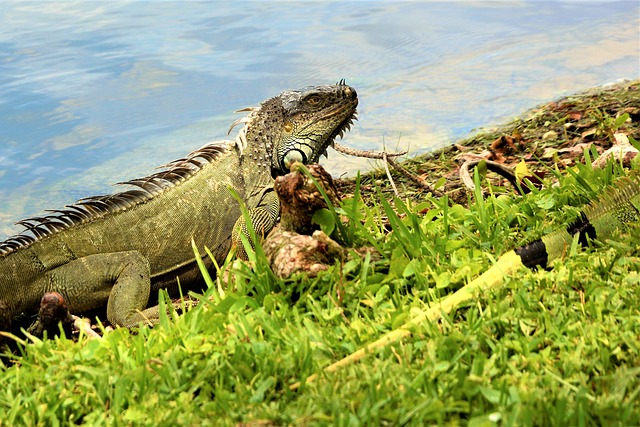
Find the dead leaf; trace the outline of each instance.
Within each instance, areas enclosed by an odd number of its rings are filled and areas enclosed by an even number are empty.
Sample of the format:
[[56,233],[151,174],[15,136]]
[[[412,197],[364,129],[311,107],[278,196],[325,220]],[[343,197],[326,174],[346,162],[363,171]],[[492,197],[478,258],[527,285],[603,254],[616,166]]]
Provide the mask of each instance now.
[[515,141],[515,137],[507,135],[503,135],[498,138],[491,143],[490,149],[494,152],[498,154],[505,154],[516,151]]
[[465,152],[470,150],[473,148],[471,147],[470,147],[455,143],[456,144],[453,144],[456,149],[461,152]]
[[583,115],[583,113],[579,111],[573,111],[568,113],[567,118],[571,120],[577,121],[582,119]]
[[597,133],[597,129],[594,127],[592,127],[581,133],[581,137],[582,139],[586,139],[592,137]]
[[547,141],[551,140],[551,141],[559,139],[558,138],[558,133],[552,130],[550,130],[543,134],[542,139],[543,141]]
[[558,154],[558,149],[553,147],[548,147],[546,148],[545,148],[541,157],[545,159],[549,158],[553,158],[553,157],[557,152]]
[[568,154],[573,157],[577,156],[581,156],[586,149],[589,149],[592,144],[593,143],[578,143],[573,146],[566,148],[561,149],[557,151],[560,154]]

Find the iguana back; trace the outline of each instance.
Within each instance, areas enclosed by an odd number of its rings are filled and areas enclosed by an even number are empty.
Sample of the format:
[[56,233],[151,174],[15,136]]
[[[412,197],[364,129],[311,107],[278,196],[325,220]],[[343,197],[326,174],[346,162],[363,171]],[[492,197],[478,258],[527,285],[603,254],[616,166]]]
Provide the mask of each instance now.
[[[195,175],[185,177],[184,181],[163,188],[156,193],[146,193],[136,190],[109,197],[93,198],[76,205],[76,214],[80,215],[80,209],[84,209],[90,218],[78,221],[68,228],[46,235],[29,244],[8,252],[1,258],[2,280],[3,285],[32,283],[39,275],[69,262],[89,255],[136,251],[150,261],[151,277],[155,289],[175,283],[177,275],[182,274],[180,282],[186,286],[198,276],[190,241],[193,236],[199,247],[210,246],[219,261],[225,258],[231,243],[231,230],[240,216],[239,204],[232,198],[229,188],[233,188],[246,203],[249,208],[255,208],[259,200],[256,196],[248,197],[240,168],[241,158],[235,152],[235,148],[227,144],[209,144],[201,150],[209,155],[211,161],[192,171]],[[114,202],[115,198],[125,199],[126,195],[130,195],[131,206],[121,205]],[[261,180],[254,180],[263,190],[269,183],[270,173]],[[65,214],[48,217],[51,225],[56,218],[61,222]],[[66,218],[71,220],[74,209],[68,208]],[[104,212],[99,212],[100,206],[104,206]],[[236,173],[222,173],[225,171],[236,171]],[[256,175],[262,171],[257,168]]]

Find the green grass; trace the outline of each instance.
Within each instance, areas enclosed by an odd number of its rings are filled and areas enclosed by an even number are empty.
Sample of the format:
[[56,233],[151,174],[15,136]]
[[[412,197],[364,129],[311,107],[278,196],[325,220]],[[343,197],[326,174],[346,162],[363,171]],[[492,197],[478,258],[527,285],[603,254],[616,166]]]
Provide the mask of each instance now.
[[[255,268],[228,262],[219,268],[234,270],[228,282],[214,278],[198,306],[184,314],[164,316],[158,326],[133,332],[121,329],[106,333],[103,339],[28,339],[0,368],[0,426],[29,425],[258,425],[380,425],[557,426],[640,425],[640,225],[582,252],[573,246],[551,271],[520,271],[507,277],[502,286],[462,305],[438,321],[413,327],[412,335],[331,373],[322,370],[417,317],[433,303],[457,291],[489,268],[501,254],[569,223],[582,207],[627,172],[614,163],[599,171],[589,166],[596,149],[574,160],[559,152],[542,160],[547,147],[565,147],[583,141],[583,130],[597,127],[595,145],[605,149],[613,131],[622,131],[638,141],[638,81],[617,88],[547,104],[529,118],[471,138],[468,144],[479,152],[501,135],[523,135],[523,143],[509,159],[533,156],[528,165],[534,171],[546,170],[545,188],[520,197],[480,175],[473,195],[458,189],[451,148],[432,156],[407,162],[418,174],[429,172],[428,180],[445,183],[446,198],[433,198],[395,178],[404,197],[395,200],[384,186],[385,175],[371,173],[361,176],[361,185],[348,184],[345,192],[354,195],[316,219],[344,243],[373,247],[378,255],[361,256],[334,266],[317,278],[297,277],[281,281],[271,272],[260,250],[251,255]],[[559,141],[544,141],[541,136],[550,129],[562,136]],[[585,112],[579,119],[571,115],[573,111]],[[350,219],[342,225],[338,215]]]
[[[335,372],[323,375],[322,369],[398,327],[430,303],[453,292],[488,268],[500,254],[567,223],[588,200],[626,171],[615,165],[599,171],[583,165],[573,173],[556,174],[561,184],[523,197],[504,195],[481,198],[478,190],[467,206],[450,205],[446,199],[425,198],[421,203],[380,198],[368,207],[356,197],[337,210],[353,218],[344,228],[355,244],[376,244],[381,257],[357,257],[315,278],[276,279],[259,252],[255,257],[256,269],[239,266],[230,283],[213,283],[199,306],[180,316],[168,316],[155,329],[142,328],[135,334],[121,328],[106,334],[103,340],[58,338],[27,343],[12,365],[1,368],[0,425],[232,425],[244,422],[259,425],[566,425],[636,425],[640,423],[640,231],[634,229],[586,252],[572,249],[551,271],[521,272],[508,278],[502,288],[464,305],[438,322],[417,326],[412,336]],[[321,376],[310,384],[304,380],[314,373]],[[302,387],[292,392],[289,386],[301,380]]]

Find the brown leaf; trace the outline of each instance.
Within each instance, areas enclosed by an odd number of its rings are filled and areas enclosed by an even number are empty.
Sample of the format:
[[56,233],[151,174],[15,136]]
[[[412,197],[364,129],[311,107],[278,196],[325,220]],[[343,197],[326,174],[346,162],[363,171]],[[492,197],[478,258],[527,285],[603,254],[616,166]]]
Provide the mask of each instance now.
[[515,137],[507,135],[502,135],[502,136],[493,141],[490,148],[493,152],[500,154],[506,154],[510,152],[515,152],[516,150],[515,141],[516,143]]
[[567,116],[568,119],[577,121],[583,118],[583,113],[579,111],[571,111],[573,112],[569,112]]
[[585,149],[589,149],[591,145],[591,143],[578,143],[573,146],[566,148],[561,149],[557,151],[560,154],[568,154],[573,157],[582,155]]
[[581,133],[581,138],[584,139],[593,139],[593,138],[597,132],[597,128],[593,127],[592,127]]
[[466,146],[456,143],[454,144],[453,144],[456,149],[461,152],[465,152],[471,150],[472,148],[473,147]]

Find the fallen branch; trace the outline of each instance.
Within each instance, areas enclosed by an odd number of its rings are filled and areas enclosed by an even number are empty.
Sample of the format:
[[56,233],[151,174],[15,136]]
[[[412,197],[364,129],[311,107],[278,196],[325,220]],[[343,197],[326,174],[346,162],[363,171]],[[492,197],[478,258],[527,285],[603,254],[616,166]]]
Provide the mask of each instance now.
[[407,154],[407,151],[394,152],[388,153],[386,151],[380,152],[366,150],[362,150],[346,147],[336,142],[335,141],[333,148],[338,152],[343,154],[357,157],[377,159],[382,160],[384,156],[389,157],[396,157],[401,156]]
[[517,180],[515,172],[513,169],[502,164],[490,160],[482,159],[467,160],[460,168],[459,173],[460,178],[464,185],[471,191],[475,191],[475,185],[470,173],[470,169],[476,167],[480,162],[485,161],[488,170],[498,174],[508,180],[514,188],[516,188],[520,193],[520,188],[517,184]]
[[91,328],[90,320],[73,315],[70,315],[73,321],[73,325],[75,329],[84,333],[87,337],[92,338],[103,338]]
[[429,184],[422,178],[412,173],[391,158],[387,158],[388,163],[402,175],[416,184],[427,191],[432,193],[435,197],[442,197],[444,194],[434,188]]
[[392,176],[388,167],[388,162],[389,160],[384,151],[383,154],[383,162],[386,174],[389,180],[391,186],[393,190],[396,197],[399,197],[399,193],[395,184],[393,180]]
[[359,157],[383,160],[386,173],[396,196],[399,194],[391,176],[387,163],[390,165],[406,178],[410,180],[425,190],[430,192],[437,197],[442,197],[444,194],[436,190],[423,179],[407,170],[394,160],[393,158],[407,154],[407,151],[394,152],[390,153],[385,151],[381,152],[377,152],[364,150],[360,150],[346,147],[339,144],[335,143],[334,149],[343,154]]

